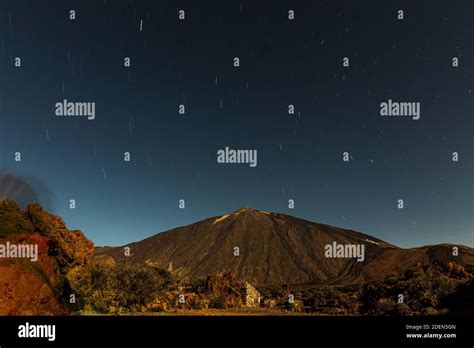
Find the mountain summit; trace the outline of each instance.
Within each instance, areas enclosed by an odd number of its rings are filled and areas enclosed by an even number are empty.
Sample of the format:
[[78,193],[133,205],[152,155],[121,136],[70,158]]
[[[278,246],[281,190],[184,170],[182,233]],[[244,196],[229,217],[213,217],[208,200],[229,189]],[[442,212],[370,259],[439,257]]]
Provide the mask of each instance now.
[[[96,248],[96,261],[111,262],[153,263],[157,266],[170,270],[178,276],[188,278],[202,278],[213,272],[223,273],[234,272],[238,279],[257,284],[343,284],[383,279],[389,274],[399,274],[420,263],[427,263],[439,258],[461,264],[474,264],[474,252],[472,248],[459,246],[459,256],[453,256],[452,250],[453,246],[447,244],[409,249],[402,249],[381,240],[359,232],[308,221],[284,214],[261,211],[247,207],[243,207],[229,214],[214,217],[186,226],[173,229],[122,247],[104,247]],[[327,257],[326,250],[334,246],[357,246],[364,252],[363,260],[352,257]],[[125,256],[124,247],[130,248],[130,256]]]

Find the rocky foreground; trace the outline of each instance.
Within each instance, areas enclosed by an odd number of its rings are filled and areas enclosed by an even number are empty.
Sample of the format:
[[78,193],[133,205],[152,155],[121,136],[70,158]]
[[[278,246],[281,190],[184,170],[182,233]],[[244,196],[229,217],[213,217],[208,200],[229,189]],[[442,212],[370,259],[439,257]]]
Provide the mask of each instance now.
[[4,246],[8,243],[15,245],[38,245],[38,260],[34,262],[25,258],[0,258],[0,315],[62,315],[69,314],[71,310],[66,301],[82,277],[86,277],[89,273],[95,245],[80,231],[71,231],[67,229],[63,220],[42,210],[40,206],[35,204],[29,205],[26,211],[22,211],[13,201],[7,199],[0,202],[0,241]]
[[[244,210],[238,211],[237,215],[210,219],[201,224],[179,229],[177,235],[170,232],[131,245],[132,253],[127,259],[123,257],[123,248],[102,248],[94,250],[94,245],[81,231],[69,230],[62,219],[46,212],[38,205],[29,205],[24,212],[11,200],[0,201],[0,256],[8,254],[0,258],[0,315],[64,315],[97,313],[107,315],[280,315],[296,314],[325,315],[440,315],[447,314],[474,315],[472,248],[460,247],[461,254],[457,258],[450,253],[452,246],[444,245],[404,250],[359,233],[332,228],[281,215]],[[298,243],[313,240],[317,246],[322,241],[331,240],[327,234],[335,230],[335,238],[351,238],[356,241],[365,241],[372,245],[368,250],[368,269],[363,269],[362,264],[338,260],[333,263],[325,259],[320,269],[312,269],[318,266],[310,257],[313,253],[306,244],[302,250],[303,259],[297,259],[299,253],[287,247],[292,243],[298,251]],[[256,252],[249,256],[250,260],[256,260],[258,271],[254,272],[245,258],[239,263],[233,257],[229,263],[227,254],[220,256],[219,246],[233,246],[239,239],[245,250],[252,246],[249,237],[257,232],[245,227],[258,223],[270,223],[278,229],[274,242],[268,244],[280,257],[293,252],[291,260],[283,260],[279,267],[266,267],[261,253]],[[187,244],[189,255],[197,257],[202,267],[190,268],[197,259],[191,257],[188,262],[177,246],[184,240],[197,238],[205,230],[207,240],[215,238],[213,243]],[[155,250],[178,250],[170,256],[177,255],[175,268]],[[31,249],[11,249],[11,245],[36,247],[38,255],[21,255]],[[268,229],[253,239],[254,243],[267,240]],[[284,265],[292,269],[301,264],[303,272],[292,275]],[[299,283],[281,282],[292,279],[309,281]],[[206,231],[206,227],[213,227],[215,235]],[[373,262],[384,255],[380,265]]]

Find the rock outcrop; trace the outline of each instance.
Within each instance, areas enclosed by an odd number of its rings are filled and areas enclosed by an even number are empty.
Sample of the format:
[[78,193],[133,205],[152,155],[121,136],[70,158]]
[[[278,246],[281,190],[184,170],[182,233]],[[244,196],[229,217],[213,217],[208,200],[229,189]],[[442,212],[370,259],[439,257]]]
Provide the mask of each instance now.
[[22,212],[16,203],[9,199],[4,199],[6,200],[0,201],[0,239],[9,237],[16,234],[26,234],[34,232],[34,227],[30,220],[26,216],[25,212]]
[[249,283],[248,282],[244,282],[243,287],[244,305],[247,307],[259,307],[260,305],[261,300],[261,296],[259,292]]
[[41,235],[47,238],[49,242],[49,254],[54,257],[59,267],[59,271],[66,279],[70,287],[74,289],[81,278],[88,276],[88,268],[92,260],[94,252],[94,247],[93,242],[86,238],[84,234],[78,230],[68,230],[63,220],[59,217],[46,212],[38,204],[28,205],[26,215],[33,225],[35,230]]
[[224,302],[225,306],[234,307],[241,307],[243,304],[242,289],[241,285],[233,273],[227,273],[223,275],[219,275],[215,273],[210,273],[207,278],[206,283],[207,291],[210,297],[216,299],[220,299]]
[[37,204],[29,205],[26,211],[22,211],[13,201],[8,199],[0,202],[0,245],[27,245],[36,246],[38,251],[37,260],[15,257],[0,257],[0,315],[64,315],[69,313],[69,308],[65,299],[75,292],[81,280],[89,275],[89,267],[91,263],[94,249],[93,243],[85,237],[81,231],[68,231],[63,219],[46,212]]
[[49,248],[48,239],[38,234],[19,234],[3,240],[0,243],[9,242],[13,244],[33,245],[37,245],[39,257],[37,263],[27,259],[0,259],[0,315],[62,315],[68,313],[67,307],[58,301],[62,286],[60,279],[57,274],[57,265],[54,259],[48,256]]

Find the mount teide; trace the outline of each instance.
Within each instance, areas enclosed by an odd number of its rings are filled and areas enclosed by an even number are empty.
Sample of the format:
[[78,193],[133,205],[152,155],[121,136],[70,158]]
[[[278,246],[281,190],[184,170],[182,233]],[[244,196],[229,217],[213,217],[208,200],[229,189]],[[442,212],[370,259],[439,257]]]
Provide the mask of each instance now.
[[[446,244],[407,249],[402,249],[378,239],[362,233],[307,221],[287,215],[242,208],[230,214],[211,218],[186,226],[177,228],[128,245],[131,255],[126,257],[124,253],[124,247],[96,247],[95,258],[96,262],[114,263],[118,262],[151,263],[169,270],[180,277],[193,278],[202,278],[213,272],[235,272],[237,278],[256,284],[343,284],[376,280],[382,280],[389,275],[402,273],[413,265],[428,263],[436,259],[455,262],[464,266],[474,264],[474,249],[459,245],[459,256],[453,256],[452,245]],[[335,243],[342,244],[364,244],[365,262],[359,262],[354,258],[325,258],[325,245]],[[234,247],[239,247],[240,256],[235,256]]]

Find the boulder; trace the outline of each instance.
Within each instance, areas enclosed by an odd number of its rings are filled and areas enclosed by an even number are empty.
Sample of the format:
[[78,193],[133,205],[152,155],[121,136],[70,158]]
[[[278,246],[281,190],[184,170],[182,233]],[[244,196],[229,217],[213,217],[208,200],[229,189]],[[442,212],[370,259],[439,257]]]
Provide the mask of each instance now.
[[249,283],[248,282],[244,282],[243,286],[243,290],[244,306],[249,307],[259,307],[260,305],[261,300],[261,296],[259,292]]
[[66,300],[70,294],[76,294],[81,282],[90,275],[89,269],[94,251],[93,243],[85,237],[81,231],[71,231],[67,229],[64,221],[60,218],[42,210],[41,206],[34,204],[28,206],[27,210],[23,212],[13,201],[7,199],[0,202],[0,244],[19,244],[38,245],[38,261],[25,258],[0,258],[0,315],[63,315],[69,313]]
[[208,296],[212,299],[222,299],[226,307],[241,307],[243,304],[242,288],[240,283],[235,277],[235,273],[227,273],[223,275],[219,275],[215,273],[210,273],[207,278],[206,283],[207,292]]
[[270,298],[266,298],[265,300],[264,298],[263,305],[264,307],[271,308],[277,307],[278,303],[279,302],[275,299]]
[[61,303],[59,296],[62,290],[62,286],[61,279],[57,276],[58,266],[54,259],[48,256],[49,249],[48,240],[44,237],[37,234],[20,234],[0,241],[0,243],[6,243],[7,241],[13,244],[29,244],[38,246],[38,259],[35,263],[28,259],[0,259],[0,315],[67,315],[69,312],[65,305]]

